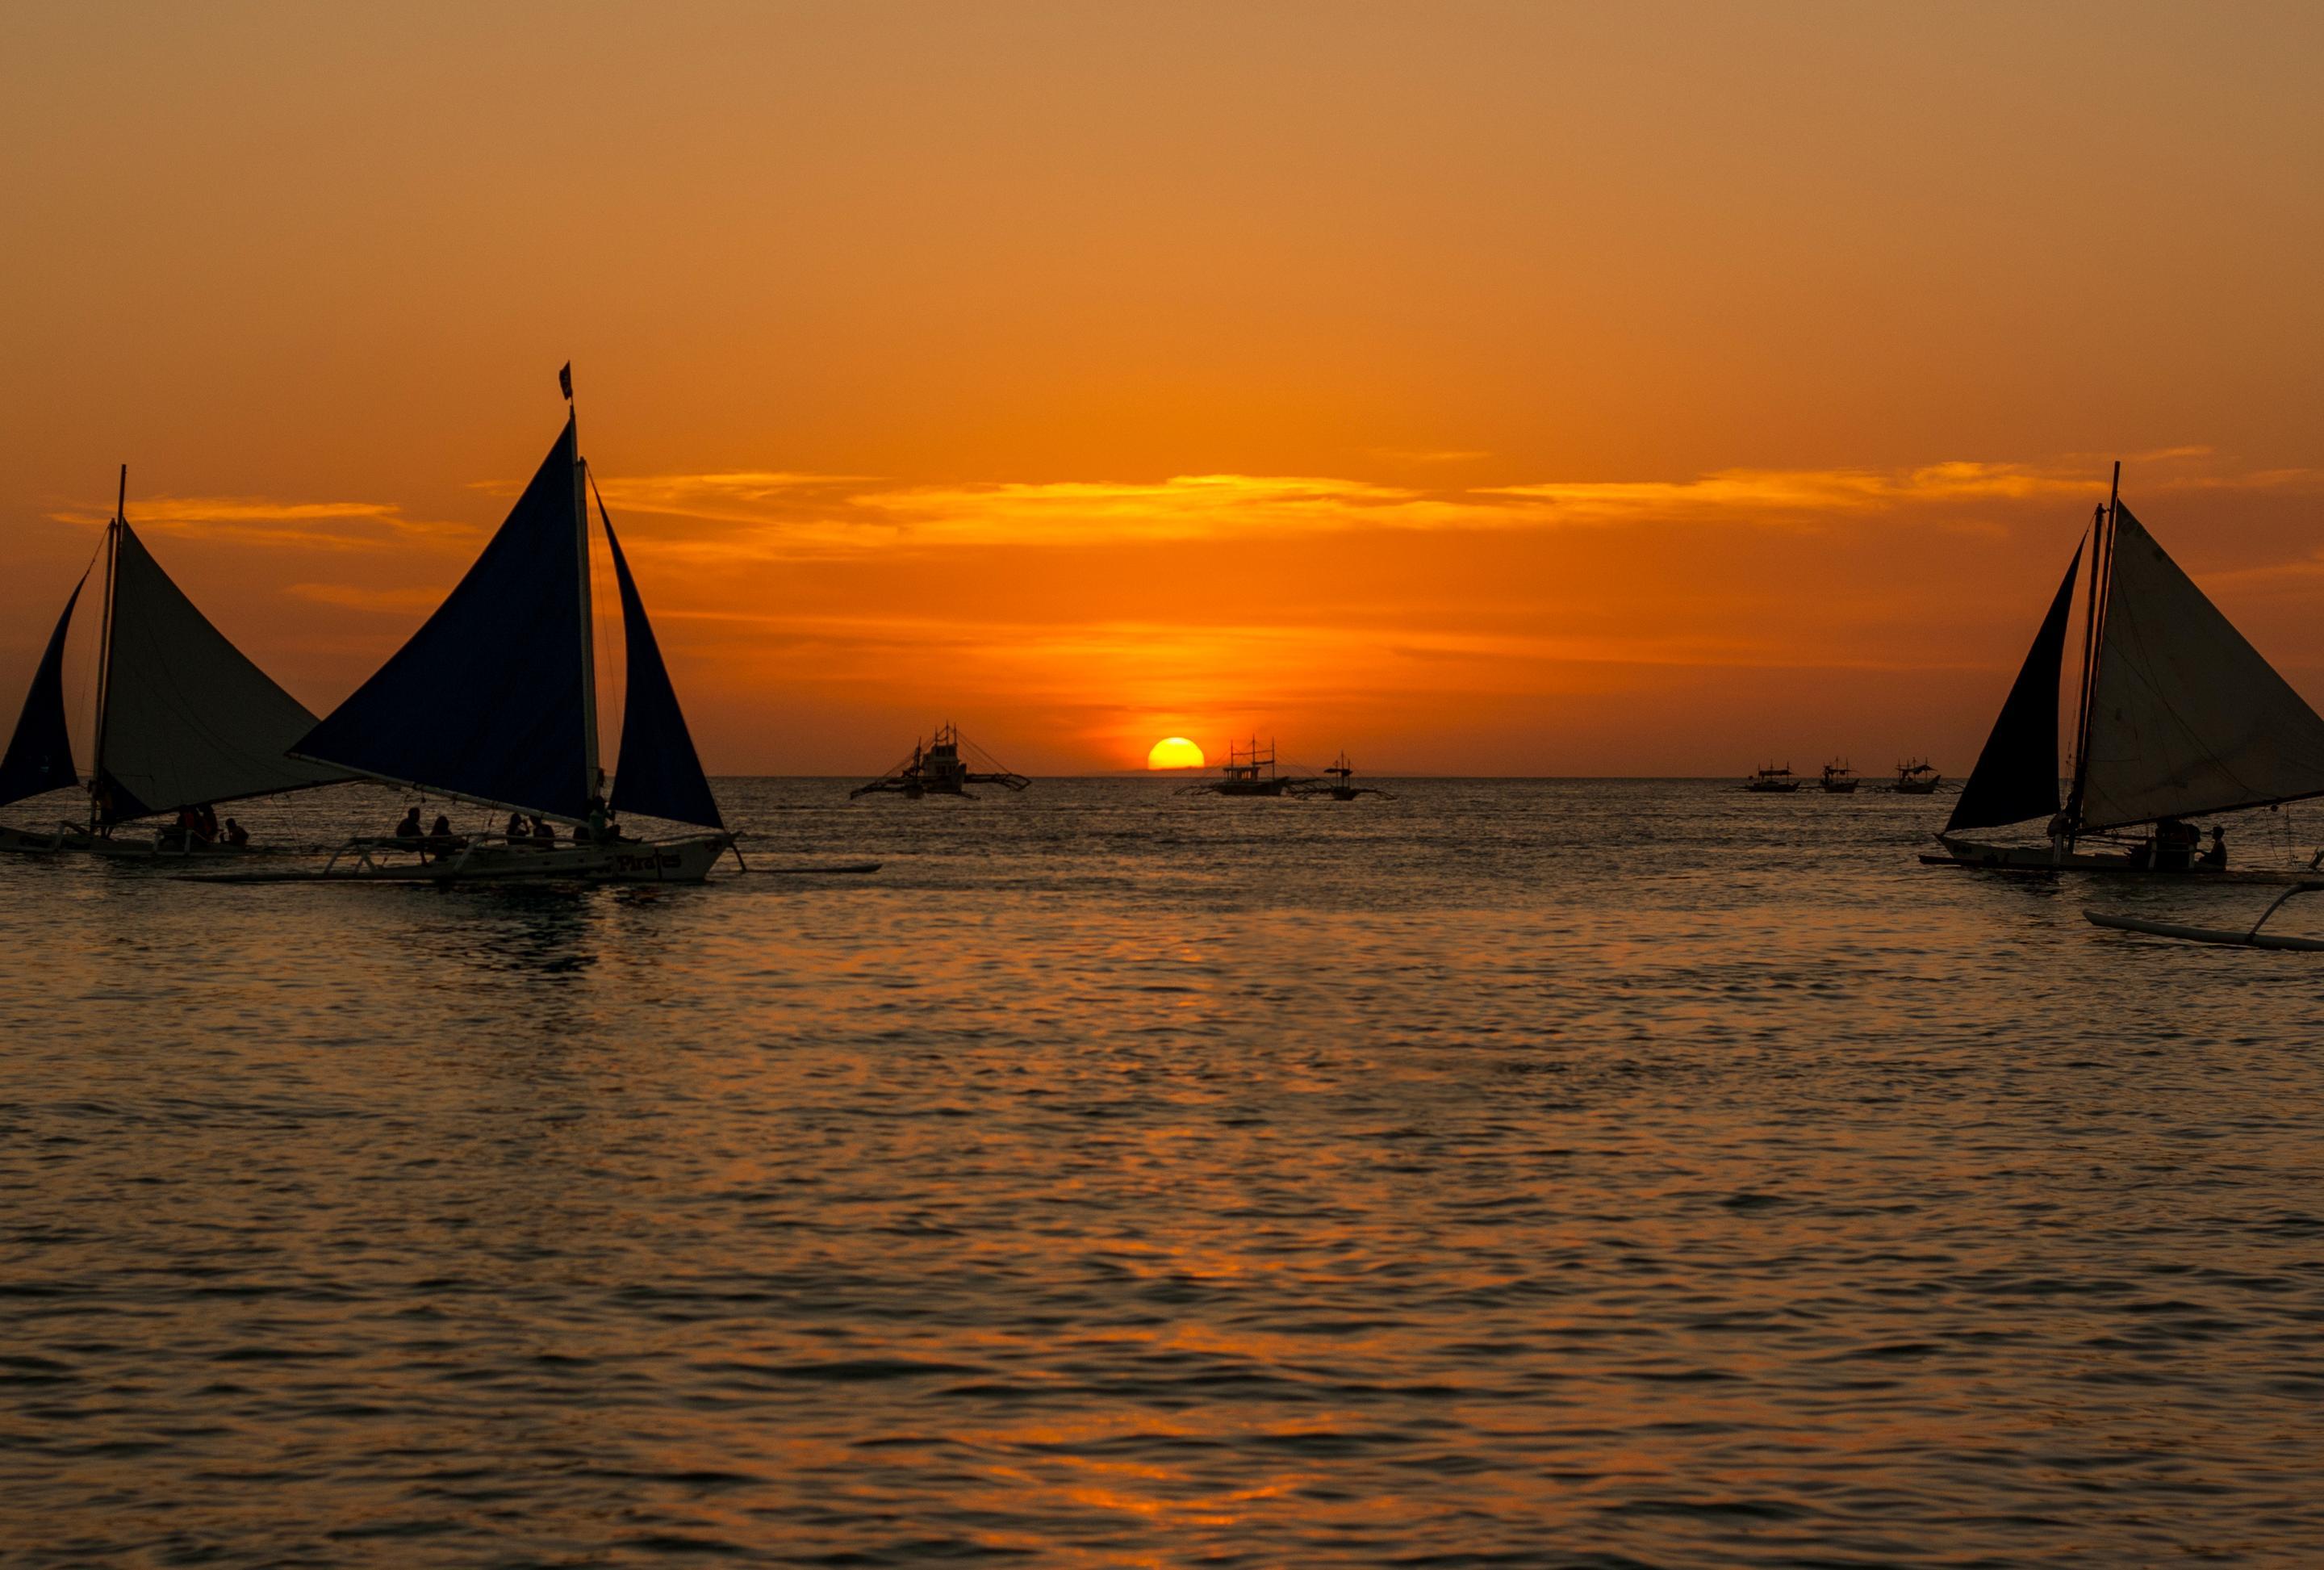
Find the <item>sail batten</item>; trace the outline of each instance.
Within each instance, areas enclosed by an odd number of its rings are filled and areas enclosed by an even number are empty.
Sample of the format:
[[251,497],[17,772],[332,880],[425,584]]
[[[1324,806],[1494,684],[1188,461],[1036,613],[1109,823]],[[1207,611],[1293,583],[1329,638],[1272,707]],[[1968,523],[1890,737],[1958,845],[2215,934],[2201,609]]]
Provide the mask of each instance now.
[[2324,722],[2169,557],[2126,508],[2117,506],[2100,651],[2091,682],[2080,828],[2094,831],[2178,817],[2251,808],[2324,794]]
[[721,830],[725,827],[705,775],[632,574],[600,497],[599,508],[613,565],[624,627],[626,702],[611,801],[614,809]]
[[165,572],[127,523],[116,522],[110,635],[106,641],[102,712],[99,716],[97,797],[103,819],[115,823],[204,803],[221,802],[338,782],[348,777],[344,771],[288,757],[286,749],[314,725],[314,716],[219,632]]
[[2052,816],[2058,811],[2058,697],[2066,635],[2083,548],[2080,544],[1950,818],[1946,834]]
[[62,670],[67,636],[78,596],[88,579],[86,570],[71,593],[38,663],[16,725],[0,762],[0,806],[78,783],[62,688]]
[[587,818],[595,760],[587,756],[590,727],[586,715],[588,629],[583,620],[585,559],[576,552],[576,434],[571,420],[484,551],[431,616],[372,678],[290,749],[299,756],[320,759],[366,776],[571,823]]

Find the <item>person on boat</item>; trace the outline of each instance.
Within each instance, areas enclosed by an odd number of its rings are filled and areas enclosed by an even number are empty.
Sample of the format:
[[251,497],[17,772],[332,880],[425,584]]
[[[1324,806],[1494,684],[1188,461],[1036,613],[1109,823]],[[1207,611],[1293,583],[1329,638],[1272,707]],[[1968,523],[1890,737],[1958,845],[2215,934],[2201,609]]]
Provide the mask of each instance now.
[[531,838],[537,847],[552,848],[558,840],[555,828],[537,815],[530,818]]
[[2202,866],[2215,870],[2224,870],[2227,865],[2227,850],[2224,840],[2224,831],[2221,826],[2215,825],[2211,830],[2211,844],[2200,858]]
[[2200,834],[2193,826],[2173,817],[2166,816],[2157,820],[2153,839],[2154,864],[2158,871],[2182,872],[2190,869]]
[[398,840],[418,841],[423,836],[419,806],[415,804],[409,808],[404,817],[396,827],[392,836]]
[[223,839],[227,845],[236,848],[246,847],[251,840],[246,829],[243,828],[235,818],[228,817],[223,822]]
[[530,836],[522,814],[512,811],[503,832],[506,839],[512,843]]
[[100,836],[110,838],[112,828],[113,797],[109,786],[100,780],[91,785],[92,804]]
[[[605,843],[616,836],[611,833],[605,805],[602,798],[593,794],[589,799],[586,815],[587,837],[593,843]],[[581,837],[576,830],[576,838]]]
[[206,844],[216,843],[220,834],[219,820],[213,806],[208,803],[203,803],[195,810],[197,831],[201,841]]

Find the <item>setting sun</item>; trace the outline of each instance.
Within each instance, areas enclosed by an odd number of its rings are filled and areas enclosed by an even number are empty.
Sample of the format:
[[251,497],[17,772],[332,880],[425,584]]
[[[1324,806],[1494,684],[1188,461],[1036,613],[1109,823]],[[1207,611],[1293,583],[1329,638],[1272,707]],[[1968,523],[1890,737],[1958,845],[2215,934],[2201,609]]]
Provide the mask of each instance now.
[[1186,738],[1174,736],[1157,742],[1149,752],[1148,762],[1149,769],[1157,770],[1200,768],[1205,764],[1204,754],[1197,745]]

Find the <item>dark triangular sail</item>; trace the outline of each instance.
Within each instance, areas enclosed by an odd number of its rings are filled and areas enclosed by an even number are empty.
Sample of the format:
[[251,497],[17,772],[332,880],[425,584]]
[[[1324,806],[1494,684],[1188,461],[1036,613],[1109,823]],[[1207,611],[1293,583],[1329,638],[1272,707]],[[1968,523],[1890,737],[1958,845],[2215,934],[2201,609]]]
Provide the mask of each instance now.
[[78,783],[62,690],[62,668],[68,632],[77,601],[87,577],[86,571],[56,623],[29,688],[16,727],[0,761],[0,806]]
[[2082,550],[2080,545],[1950,818],[1945,833],[2053,817],[2059,809],[2058,695],[2067,628]]
[[584,614],[574,426],[570,420],[500,529],[434,614],[376,673],[293,747],[294,753],[381,779],[579,823],[586,817],[596,779],[585,669],[590,652]]
[[611,805],[615,809],[723,830],[723,819],[709,788],[625,556],[600,501],[600,512],[609,544],[621,601],[626,649],[626,699]]
[[285,751],[315,724],[315,717],[218,631],[166,573],[126,522],[116,522],[111,616],[98,740],[98,801],[106,822],[173,811],[183,807],[307,788],[346,780],[345,771],[289,758]]

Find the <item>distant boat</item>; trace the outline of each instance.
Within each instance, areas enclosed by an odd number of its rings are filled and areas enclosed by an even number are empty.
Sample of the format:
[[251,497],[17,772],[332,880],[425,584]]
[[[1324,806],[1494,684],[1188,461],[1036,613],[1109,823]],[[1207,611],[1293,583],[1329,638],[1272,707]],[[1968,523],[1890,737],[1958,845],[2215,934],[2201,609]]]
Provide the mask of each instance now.
[[1826,764],[1821,772],[1820,784],[1821,790],[1828,793],[1853,793],[1858,788],[1858,780],[1845,760],[1836,760]]
[[[2115,491],[2078,549],[1941,838],[1946,854],[1922,858],[1929,864],[2020,870],[2215,872],[2224,868],[2224,847],[2200,858],[2189,817],[2324,795],[2324,717],[2319,717],[2186,576],[2119,500],[2117,463]],[[2091,564],[2070,781],[2063,803],[2059,800],[2058,697],[2067,627],[2085,546]],[[2049,843],[2032,846],[1969,839],[1966,832],[2046,819]]]
[[[315,724],[315,717],[222,635],[166,573],[125,520],[125,465],[115,514],[107,524],[97,559],[74,587],[47,643],[0,765],[0,806],[83,783],[73,753],[62,678],[68,635],[77,611],[99,617],[87,815],[44,830],[0,827],[0,850],[35,854],[73,852],[120,858],[245,854],[244,847],[207,844],[166,826],[148,839],[114,834],[116,827],[200,807],[343,781],[353,777],[342,768],[285,758],[285,750]],[[100,590],[90,607],[79,600],[88,575],[101,567]]]
[[[570,412],[565,428],[498,531],[428,621],[354,694],[292,745],[292,755],[314,765],[582,830],[553,844],[491,833],[460,836],[446,845],[383,836],[349,840],[321,872],[238,875],[232,881],[493,882],[567,879],[593,882],[698,882],[733,844],[703,772],[632,572],[600,496],[597,503],[622,607],[626,679],[622,728],[609,800],[600,759],[590,559],[589,473],[577,448],[577,423]],[[616,836],[609,819],[618,813],[634,813],[708,831],[649,841]]]
[[1291,787],[1296,793],[1304,796],[1324,795],[1336,801],[1349,801],[1368,794],[1389,799],[1389,793],[1374,787],[1359,787],[1352,784],[1353,767],[1346,752],[1342,750],[1330,765],[1322,771],[1322,779],[1291,780]]
[[[968,797],[967,785],[991,784],[1019,791],[1028,788],[1029,779],[1007,769],[962,738],[956,725],[948,722],[936,728],[931,740],[925,746],[916,740],[912,754],[881,778],[850,791],[851,799],[869,794],[887,792],[901,794],[913,800],[932,793]],[[983,771],[973,770],[960,753],[964,745],[979,753],[991,767]]]
[[1801,782],[1786,764],[1779,769],[1772,763],[1760,769],[1746,781],[1745,790],[1754,793],[1788,793],[1797,791]]
[[1897,793],[1917,795],[1934,795],[1942,776],[1925,760],[1916,759],[1899,763],[1896,768],[1897,779],[1893,790]]
[[1184,787],[1184,793],[1211,793],[1232,797],[1280,797],[1294,781],[1277,773],[1275,743],[1271,740],[1262,751],[1254,735],[1247,743],[1230,743],[1230,762],[1221,767],[1221,779],[1202,781]]

